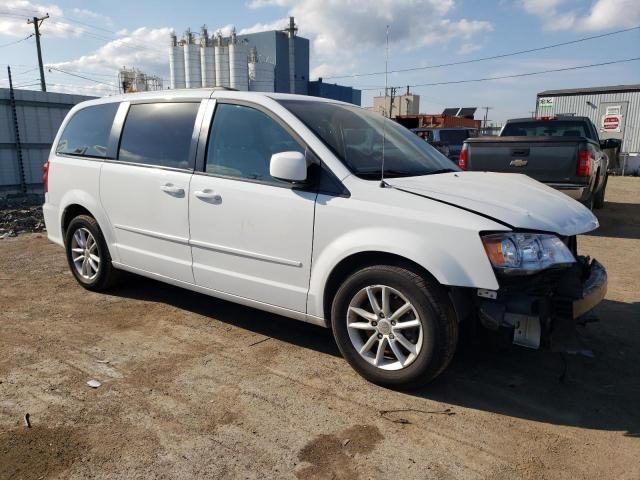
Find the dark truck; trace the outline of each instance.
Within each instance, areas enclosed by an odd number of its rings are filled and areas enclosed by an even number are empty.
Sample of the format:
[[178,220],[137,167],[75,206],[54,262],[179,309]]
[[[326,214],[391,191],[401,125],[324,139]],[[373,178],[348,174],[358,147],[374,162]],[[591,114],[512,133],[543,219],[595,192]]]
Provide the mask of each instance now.
[[608,171],[610,165],[609,156],[604,150],[615,151],[620,145],[620,140],[610,139],[600,142],[596,128],[589,118],[573,116],[559,117],[526,118],[508,120],[498,137],[469,138],[465,141],[458,163],[462,170],[522,173],[561,191],[591,208],[603,208]]

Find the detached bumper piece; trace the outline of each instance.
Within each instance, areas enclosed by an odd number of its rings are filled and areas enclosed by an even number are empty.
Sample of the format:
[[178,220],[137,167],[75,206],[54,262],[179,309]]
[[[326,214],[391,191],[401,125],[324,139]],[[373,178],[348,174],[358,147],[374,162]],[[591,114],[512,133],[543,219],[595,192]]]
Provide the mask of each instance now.
[[513,343],[530,348],[542,348],[560,352],[579,353],[584,350],[577,341],[575,334],[575,325],[587,323],[589,312],[605,297],[607,289],[607,273],[603,266],[595,260],[591,261],[588,257],[578,257],[577,262],[568,269],[543,272],[535,276],[506,279],[494,299],[478,298],[478,313],[481,324],[487,328],[495,330],[501,327],[514,328]]

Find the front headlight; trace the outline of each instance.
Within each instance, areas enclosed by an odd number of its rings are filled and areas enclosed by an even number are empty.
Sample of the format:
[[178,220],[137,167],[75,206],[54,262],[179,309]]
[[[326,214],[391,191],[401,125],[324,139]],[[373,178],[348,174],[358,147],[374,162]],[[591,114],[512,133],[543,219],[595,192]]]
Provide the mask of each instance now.
[[553,266],[569,265],[575,262],[575,258],[565,244],[556,235],[528,233],[511,233],[488,234],[481,237],[486,252],[493,267],[506,274],[532,274]]

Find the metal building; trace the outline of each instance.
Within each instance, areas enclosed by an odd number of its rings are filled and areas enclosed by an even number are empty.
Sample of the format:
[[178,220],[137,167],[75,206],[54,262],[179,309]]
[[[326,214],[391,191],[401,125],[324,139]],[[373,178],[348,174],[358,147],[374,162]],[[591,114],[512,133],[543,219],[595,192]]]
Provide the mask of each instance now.
[[332,99],[354,104],[360,106],[361,104],[361,90],[355,89],[351,87],[334,84],[326,83],[322,81],[322,78],[316,81],[312,81],[308,83],[308,95]]
[[420,96],[415,94],[408,93],[406,94],[377,96],[373,98],[373,106],[371,110],[389,117],[390,118],[394,118],[401,115],[418,115],[420,110]]
[[[256,46],[257,51],[261,57],[269,59],[274,65],[274,92],[308,94],[309,68],[310,48],[308,39],[296,35],[290,40],[289,33],[282,31],[268,31],[263,32],[241,35],[236,36],[239,42],[246,41],[249,50]],[[291,82],[290,76],[292,72],[295,86],[295,92],[290,92]],[[290,45],[294,46],[292,54],[293,64],[290,69]]]
[[640,168],[640,84],[556,90],[547,90],[537,94],[536,109],[536,116],[572,115],[589,117],[597,127],[601,139],[614,138],[622,140],[621,155],[621,163],[626,173],[638,172]]
[[48,157],[52,143],[59,127],[69,110],[76,104],[95,97],[26,90],[14,90],[15,101],[11,102],[10,89],[0,87],[0,192],[42,192],[42,167]]

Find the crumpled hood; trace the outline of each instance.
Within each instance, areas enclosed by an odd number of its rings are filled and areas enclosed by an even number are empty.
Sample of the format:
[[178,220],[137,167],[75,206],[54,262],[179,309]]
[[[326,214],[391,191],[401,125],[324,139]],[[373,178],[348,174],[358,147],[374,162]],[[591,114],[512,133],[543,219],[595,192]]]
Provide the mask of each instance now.
[[565,236],[575,235],[593,230],[599,226],[597,218],[583,205],[560,192],[553,189],[522,174],[515,174],[484,172],[456,172],[415,177],[387,179],[387,183],[394,187],[413,193],[459,206],[495,219],[515,228],[552,232]]

